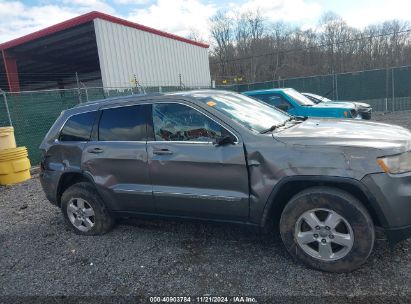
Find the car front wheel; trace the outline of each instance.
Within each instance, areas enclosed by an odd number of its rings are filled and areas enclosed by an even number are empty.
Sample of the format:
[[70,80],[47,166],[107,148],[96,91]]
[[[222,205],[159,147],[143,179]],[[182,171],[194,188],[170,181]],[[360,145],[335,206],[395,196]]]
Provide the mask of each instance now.
[[358,199],[346,192],[339,189],[328,187],[314,187],[305,190],[296,195],[288,202],[281,215],[280,226],[281,237],[289,253],[299,261],[314,269],[331,272],[348,272],[357,268],[366,261],[373,248],[375,234],[373,222],[367,211]]

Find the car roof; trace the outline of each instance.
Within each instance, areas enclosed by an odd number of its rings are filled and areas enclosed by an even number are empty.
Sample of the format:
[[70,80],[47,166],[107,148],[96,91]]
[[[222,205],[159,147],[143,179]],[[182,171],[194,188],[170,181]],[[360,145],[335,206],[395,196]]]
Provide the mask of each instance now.
[[239,94],[232,91],[219,90],[213,89],[205,89],[203,90],[177,91],[173,92],[161,93],[136,94],[125,96],[112,97],[83,103],[79,104],[72,108],[67,111],[80,113],[87,110],[94,110],[102,106],[116,104],[126,104],[130,102],[134,102],[138,103],[139,101],[143,102],[149,99],[171,98],[174,96],[181,96],[189,99],[204,98],[211,98],[216,95],[227,94]]
[[152,93],[148,94],[135,94],[122,96],[110,97],[108,98],[91,101],[90,101],[76,105],[74,108],[80,108],[85,107],[96,104],[103,105],[121,101],[127,102],[128,101],[141,99],[141,97],[156,96],[163,96],[163,94],[159,93]]
[[293,88],[271,88],[273,89],[269,89],[255,90],[243,92],[244,94],[255,93],[257,94],[262,93],[277,92],[281,92],[286,91],[291,89]]

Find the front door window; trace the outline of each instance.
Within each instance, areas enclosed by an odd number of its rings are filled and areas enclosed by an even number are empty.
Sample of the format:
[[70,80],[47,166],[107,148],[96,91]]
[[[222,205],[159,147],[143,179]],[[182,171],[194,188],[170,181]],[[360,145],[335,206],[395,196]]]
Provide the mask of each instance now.
[[229,132],[212,120],[193,108],[177,103],[159,103],[153,105],[153,118],[154,132],[156,141],[181,141],[204,142],[212,142],[221,137],[229,135]]

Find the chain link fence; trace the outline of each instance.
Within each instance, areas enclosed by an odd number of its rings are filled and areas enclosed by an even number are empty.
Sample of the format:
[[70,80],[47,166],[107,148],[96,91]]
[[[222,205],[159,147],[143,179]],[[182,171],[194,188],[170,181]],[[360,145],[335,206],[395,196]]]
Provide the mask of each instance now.
[[[50,127],[63,110],[70,108],[80,103],[102,99],[109,97],[124,96],[135,94],[166,92],[195,89],[199,89],[204,87],[165,86],[139,86],[123,88],[112,88],[90,87],[83,85],[76,88],[68,89],[18,92],[18,93],[0,92],[0,126],[14,125],[16,139],[18,146],[26,146],[29,150],[29,155],[33,165],[39,164],[41,156],[38,147]],[[252,90],[290,87],[302,92],[309,92],[318,94],[334,100],[348,100],[369,103],[376,112],[380,111],[385,112],[394,111],[411,110],[411,66],[400,67],[347,73],[284,79],[265,82],[220,86],[216,89],[226,89],[241,92]]]
[[372,106],[374,111],[381,111],[385,112],[394,111],[411,110],[411,66],[399,67],[346,73],[314,76],[274,80],[265,82],[218,86],[219,89],[233,90],[239,92],[254,90],[277,88],[293,88],[301,92],[315,93],[333,100],[342,101],[353,101],[369,103]]
[[201,87],[192,88],[173,86],[161,86],[122,88],[89,88],[82,86],[81,88],[38,91],[28,91],[15,93],[5,92],[0,92],[0,127],[12,125],[14,127],[16,140],[18,146],[26,146],[29,151],[29,155],[32,165],[40,164],[41,156],[39,146],[45,135],[62,111],[88,101],[93,101],[110,97],[127,96],[137,94],[165,92],[194,89],[197,89]]

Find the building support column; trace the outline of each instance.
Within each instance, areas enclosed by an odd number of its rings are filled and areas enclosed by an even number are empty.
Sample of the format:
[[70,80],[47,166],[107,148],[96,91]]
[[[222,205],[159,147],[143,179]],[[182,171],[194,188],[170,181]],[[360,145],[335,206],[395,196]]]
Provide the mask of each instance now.
[[2,53],[5,69],[10,92],[20,92],[20,84],[17,66],[17,62],[15,57],[10,54],[7,50],[3,50]]

